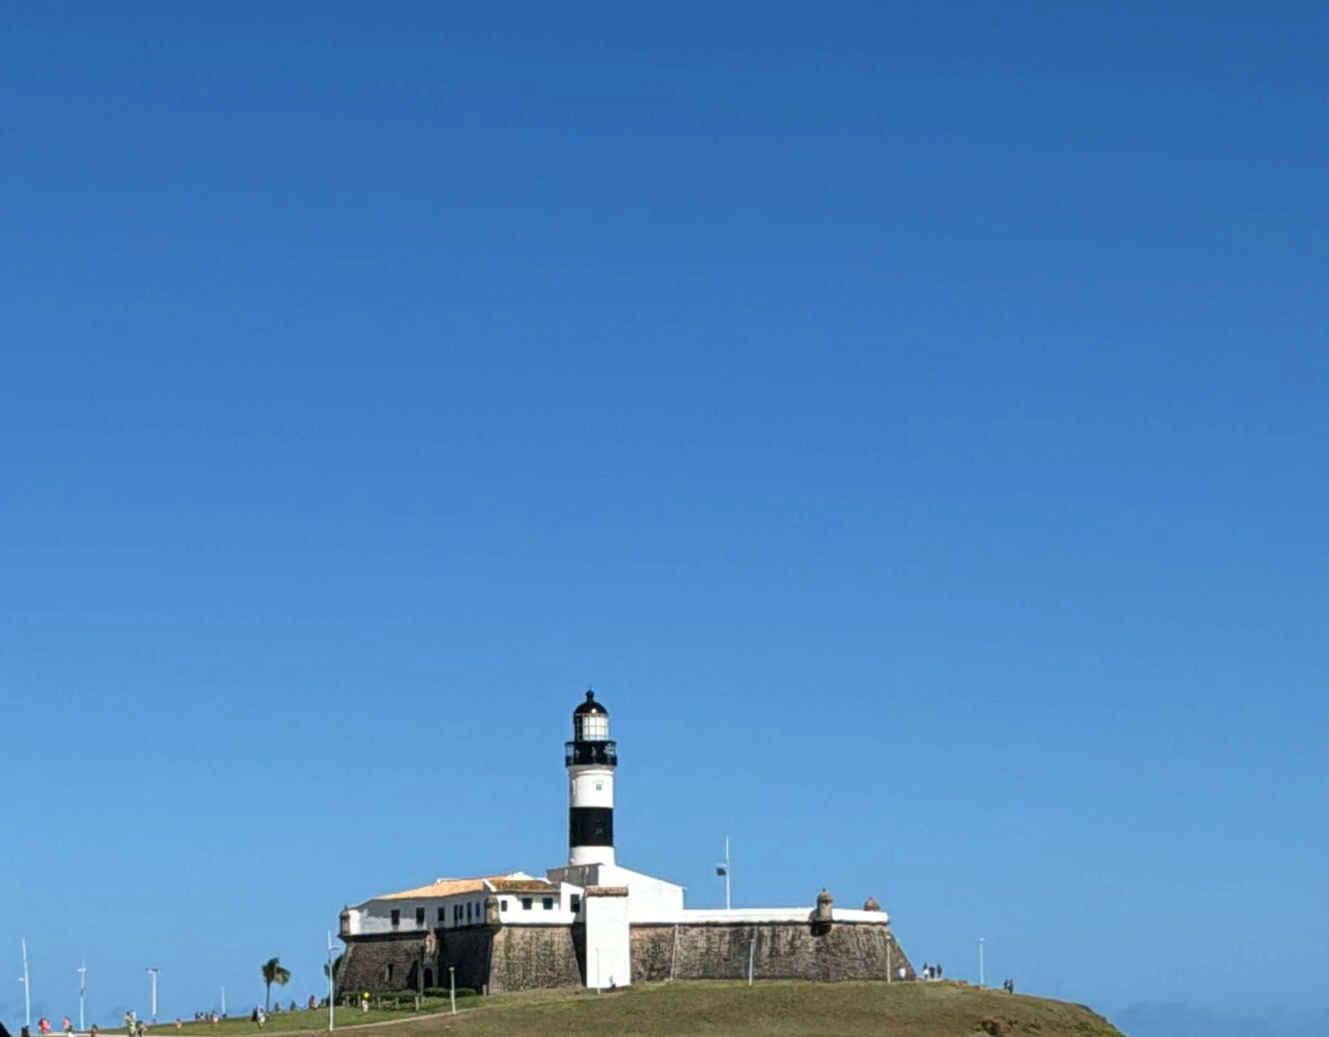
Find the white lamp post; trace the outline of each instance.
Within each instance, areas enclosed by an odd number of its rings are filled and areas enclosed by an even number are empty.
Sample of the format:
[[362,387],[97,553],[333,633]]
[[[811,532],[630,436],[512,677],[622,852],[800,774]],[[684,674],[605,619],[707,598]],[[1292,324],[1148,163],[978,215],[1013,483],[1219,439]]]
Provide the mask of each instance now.
[[151,1020],[154,1025],[157,1020],[157,984],[159,968],[155,967],[148,967],[144,970],[150,975],[151,983]]
[[85,990],[86,966],[84,961],[77,970],[80,976],[79,997],[79,1031],[85,1030]]
[[449,965],[450,991],[450,1006],[452,1015],[456,1013],[456,997],[455,974],[455,965]]
[[984,961],[984,945],[985,941],[983,937],[979,937],[979,987],[985,986]]
[[26,939],[21,939],[22,957],[22,974],[18,980],[24,985],[25,1007],[25,1025],[30,1028],[31,1024],[30,993],[30,983],[26,947]]
[[333,952],[334,948],[330,931],[327,931],[327,960],[328,982],[328,1031],[333,1032],[335,1025],[334,983],[333,962]]

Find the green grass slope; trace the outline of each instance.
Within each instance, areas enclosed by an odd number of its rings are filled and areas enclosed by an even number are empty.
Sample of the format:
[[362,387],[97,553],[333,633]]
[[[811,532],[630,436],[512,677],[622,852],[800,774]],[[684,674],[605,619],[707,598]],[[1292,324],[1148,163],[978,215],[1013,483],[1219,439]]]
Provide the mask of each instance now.
[[[727,982],[682,982],[629,988],[612,993],[543,991],[470,1000],[456,1016],[398,1014],[398,1021],[346,1029],[358,1037],[686,1037],[926,1037],[1122,1037],[1110,1023],[1083,1006],[949,983],[805,983],[765,981],[752,986]],[[314,1013],[298,1013],[307,1027]],[[257,1028],[247,1023],[248,1032],[257,1034]],[[200,1037],[211,1028],[199,1027]]]

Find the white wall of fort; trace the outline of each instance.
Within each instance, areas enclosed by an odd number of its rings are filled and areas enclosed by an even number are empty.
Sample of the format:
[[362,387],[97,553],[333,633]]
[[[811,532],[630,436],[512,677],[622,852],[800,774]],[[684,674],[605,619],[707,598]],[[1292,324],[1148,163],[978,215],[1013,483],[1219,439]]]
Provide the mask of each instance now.
[[507,894],[471,893],[433,898],[373,900],[347,911],[349,927],[342,935],[365,936],[418,932],[422,935],[430,929],[449,929],[484,924],[484,903],[487,897],[496,896],[500,905],[500,921],[506,925],[537,925],[570,924],[578,917],[573,905],[582,892],[579,888],[562,883],[557,889],[541,892]]

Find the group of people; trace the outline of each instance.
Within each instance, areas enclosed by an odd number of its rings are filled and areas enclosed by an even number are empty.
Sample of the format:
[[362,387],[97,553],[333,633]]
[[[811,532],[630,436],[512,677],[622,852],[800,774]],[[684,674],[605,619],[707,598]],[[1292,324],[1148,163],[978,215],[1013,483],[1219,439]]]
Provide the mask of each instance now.
[[[256,1006],[250,1015],[250,1021],[258,1025],[260,1029],[264,1028],[268,1018],[268,1012],[262,1007]],[[320,1003],[312,993],[307,1000],[305,1008],[312,1011],[319,1007]],[[274,1004],[272,1010],[273,1014],[279,1014],[283,1012],[280,1002]],[[292,1000],[287,1011],[297,1011],[297,1003]]]
[[[52,1026],[49,1018],[44,1016],[38,1019],[37,1027],[39,1034],[43,1037],[52,1033]],[[74,1034],[74,1027],[70,1018],[67,1015],[62,1021],[63,1033],[67,1036]]]
[[[918,974],[923,980],[940,980],[944,974],[941,964],[934,964],[924,963]],[[1007,978],[1001,986],[1008,993],[1012,995],[1015,991],[1015,980]],[[904,971],[901,967],[900,978],[904,979]]]

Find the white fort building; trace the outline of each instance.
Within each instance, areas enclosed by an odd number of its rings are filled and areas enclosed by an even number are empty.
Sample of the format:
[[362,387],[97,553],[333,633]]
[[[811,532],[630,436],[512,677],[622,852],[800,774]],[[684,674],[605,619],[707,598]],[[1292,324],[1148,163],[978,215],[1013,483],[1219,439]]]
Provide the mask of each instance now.
[[564,745],[569,784],[569,843],[567,864],[546,870],[543,879],[520,871],[470,878],[444,878],[420,887],[378,896],[341,911],[339,932],[347,948],[337,975],[338,994],[393,990],[423,990],[446,985],[452,968],[458,985],[485,992],[576,985],[602,989],[644,981],[701,978],[914,979],[912,967],[896,943],[887,914],[870,898],[861,910],[837,909],[824,889],[811,907],[716,909],[687,909],[683,886],[619,866],[614,851],[614,781],[618,758],[606,708],[588,691],[573,713],[573,738]]

